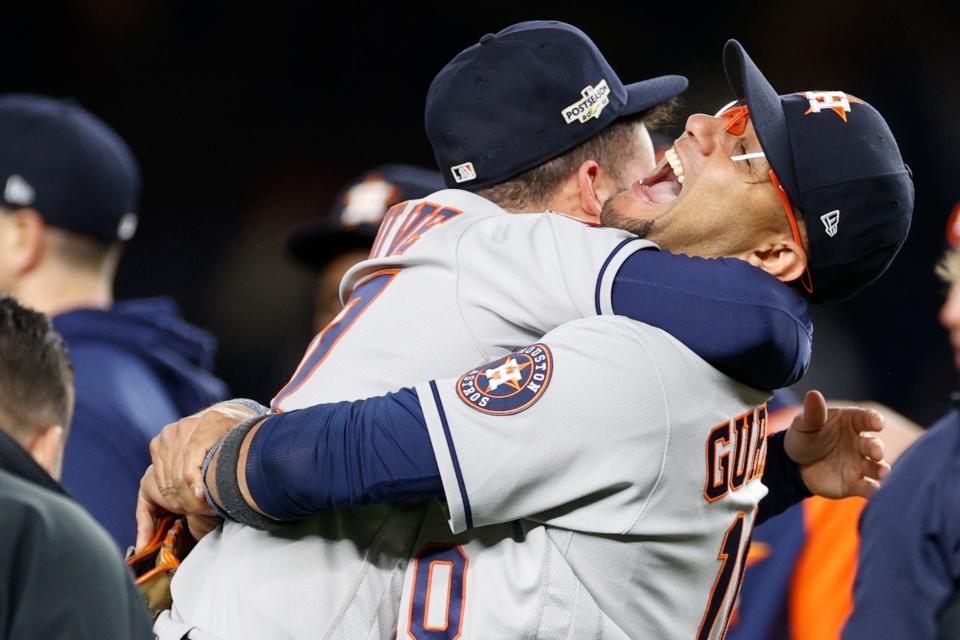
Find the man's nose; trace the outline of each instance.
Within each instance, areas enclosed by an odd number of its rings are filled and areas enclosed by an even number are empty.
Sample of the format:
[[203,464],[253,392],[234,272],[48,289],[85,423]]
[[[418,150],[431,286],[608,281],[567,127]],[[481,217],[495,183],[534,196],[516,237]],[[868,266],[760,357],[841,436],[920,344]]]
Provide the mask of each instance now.
[[953,283],[950,288],[946,299],[940,311],[939,318],[942,325],[948,329],[953,329],[960,328],[960,283]]
[[723,120],[718,118],[702,114],[694,114],[687,119],[685,130],[685,134],[693,140],[698,146],[703,155],[710,155],[716,147],[718,135],[722,128]]

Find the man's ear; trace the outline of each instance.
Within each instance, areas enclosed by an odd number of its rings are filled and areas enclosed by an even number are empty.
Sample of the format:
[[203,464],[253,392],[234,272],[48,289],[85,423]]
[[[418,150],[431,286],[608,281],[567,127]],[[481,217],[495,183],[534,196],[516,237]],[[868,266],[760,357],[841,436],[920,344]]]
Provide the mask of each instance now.
[[0,249],[4,254],[4,261],[14,274],[22,275],[33,270],[40,261],[43,255],[45,247],[45,223],[43,218],[37,210],[30,208],[22,208],[6,213],[3,217],[3,233],[0,233]]
[[55,478],[60,479],[63,449],[65,444],[63,440],[64,428],[58,425],[51,425],[36,430],[30,441],[26,444],[26,448],[36,462]]
[[746,259],[753,265],[776,277],[783,282],[787,283],[799,280],[808,267],[808,258],[804,248],[791,238],[783,236],[778,238],[774,241],[760,246],[749,254]]
[[608,185],[604,183],[609,181],[609,177],[602,171],[600,165],[592,160],[587,160],[580,165],[577,172],[577,182],[581,208],[589,218],[589,222],[599,225],[601,211],[604,203],[613,193]]

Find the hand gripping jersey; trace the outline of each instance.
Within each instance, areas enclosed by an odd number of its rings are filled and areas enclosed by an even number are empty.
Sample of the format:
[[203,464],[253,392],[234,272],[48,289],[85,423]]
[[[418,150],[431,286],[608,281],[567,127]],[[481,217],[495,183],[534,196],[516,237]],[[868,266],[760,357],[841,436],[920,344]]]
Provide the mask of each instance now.
[[[625,260],[650,244],[619,230],[595,229],[555,214],[509,214],[476,195],[451,190],[393,208],[385,219],[370,258],[347,273],[342,287],[346,305],[340,315],[312,342],[294,376],[273,401],[274,410],[285,411],[324,402],[362,398],[397,389],[413,381],[459,374],[465,369],[502,356],[567,321],[613,311],[614,276]],[[420,564],[407,562],[430,536],[434,530],[440,543],[449,542],[450,533],[437,501],[426,505],[372,506],[312,518],[275,535],[230,523],[201,541],[181,567],[173,582],[174,608],[157,622],[159,638],[178,638],[192,627],[223,638],[388,638],[396,628],[401,590]],[[476,533],[507,544],[501,561],[544,551],[542,546],[519,544],[526,537],[511,525],[508,541],[501,530]],[[540,576],[530,576],[532,589]]]

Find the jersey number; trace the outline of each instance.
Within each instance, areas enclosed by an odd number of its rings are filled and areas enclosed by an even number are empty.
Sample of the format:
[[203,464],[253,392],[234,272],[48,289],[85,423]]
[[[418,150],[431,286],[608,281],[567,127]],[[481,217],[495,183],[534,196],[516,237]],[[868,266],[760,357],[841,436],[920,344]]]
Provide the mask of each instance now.
[[[326,328],[314,338],[292,378],[271,402],[271,411],[278,412],[281,402],[295,392],[308,380],[324,361],[332,349],[399,272],[396,268],[374,273],[359,282],[342,310]],[[385,215],[370,254],[371,258],[401,255],[430,229],[459,215],[461,211],[425,202],[416,205],[408,212],[409,205],[405,202],[394,206]]]
[[362,314],[395,278],[399,271],[395,269],[375,272],[360,282],[341,311],[314,339],[309,346],[305,355],[290,381],[277,395],[271,403],[271,411],[277,412],[281,402],[291,394],[295,392],[306,382],[325,360],[333,348]]
[[[733,523],[727,530],[718,557],[721,563],[697,636],[697,640],[707,640],[716,625],[731,584],[732,578],[737,575],[736,583],[731,600],[727,606],[723,621],[724,626],[721,638],[726,637],[726,626],[738,594],[746,565],[739,562],[741,554],[741,541],[743,536],[745,516],[744,512],[739,512]],[[750,541],[748,535],[747,549]]]
[[427,545],[415,559],[408,636],[414,640],[455,640],[460,637],[464,618],[466,594],[466,577],[469,561],[461,546]]

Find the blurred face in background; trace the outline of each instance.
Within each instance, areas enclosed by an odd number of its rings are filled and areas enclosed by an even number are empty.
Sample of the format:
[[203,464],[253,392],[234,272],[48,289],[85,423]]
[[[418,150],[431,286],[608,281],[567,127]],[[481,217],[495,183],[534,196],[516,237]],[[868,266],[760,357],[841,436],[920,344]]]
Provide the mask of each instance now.
[[315,283],[314,304],[314,330],[318,333],[324,329],[343,308],[339,298],[339,285],[344,274],[355,264],[367,258],[369,253],[369,249],[353,249],[338,255],[330,260],[320,272]]
[[944,303],[940,310],[939,319],[942,325],[948,330],[951,345],[953,350],[955,367],[960,369],[960,250],[952,249],[947,252],[938,269],[938,273],[950,286]]

